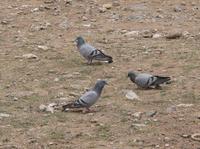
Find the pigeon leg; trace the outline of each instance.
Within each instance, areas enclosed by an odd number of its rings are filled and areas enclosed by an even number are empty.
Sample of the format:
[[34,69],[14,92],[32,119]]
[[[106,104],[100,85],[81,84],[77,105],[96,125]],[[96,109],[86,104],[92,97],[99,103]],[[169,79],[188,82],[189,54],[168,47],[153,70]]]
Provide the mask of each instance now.
[[89,59],[88,61],[88,65],[90,65],[92,63],[92,59]]

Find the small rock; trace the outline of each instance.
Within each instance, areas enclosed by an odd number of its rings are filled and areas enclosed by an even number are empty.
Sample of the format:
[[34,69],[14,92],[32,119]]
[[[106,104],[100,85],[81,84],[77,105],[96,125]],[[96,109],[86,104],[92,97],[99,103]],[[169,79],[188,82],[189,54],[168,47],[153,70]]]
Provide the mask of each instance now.
[[89,19],[87,17],[83,16],[82,19],[83,21],[87,21]]
[[19,98],[15,97],[14,96],[13,101],[17,101],[18,99]]
[[0,118],[6,117],[5,118],[11,117],[9,116],[11,115],[4,113],[0,113]]
[[104,4],[103,7],[103,8],[107,9],[111,9],[112,8],[112,4],[110,3],[106,3],[108,4]]
[[106,8],[99,8],[99,12],[102,13],[106,12]]
[[131,37],[135,37],[139,36],[139,31],[131,31],[126,33],[125,32],[124,36]]
[[54,108],[49,106],[47,106],[46,111],[49,112],[54,113]]
[[135,100],[133,99],[138,100],[139,100],[139,98],[137,94],[131,90],[127,90],[127,92],[125,96],[126,98],[130,100]]
[[38,45],[38,49],[40,49],[46,51],[49,49],[47,46],[42,45]]
[[169,144],[165,144],[165,147],[169,147]]
[[146,125],[144,124],[133,124],[130,126],[137,127],[146,127]]
[[182,10],[183,9],[179,6],[176,6],[174,9],[175,12],[181,12]]
[[166,39],[177,39],[181,37],[182,37],[182,32],[170,32],[172,33],[168,33],[166,36]]
[[141,119],[143,113],[141,112],[136,112],[133,114],[131,115],[136,118]]
[[150,112],[146,112],[146,116],[151,117],[155,116],[157,113],[157,111],[148,111]]
[[166,111],[168,113],[172,113],[176,111],[176,106],[171,106],[167,108]]
[[154,36],[151,38],[158,38],[162,37],[162,35],[157,33],[152,35]]
[[27,54],[25,54],[21,56],[27,59],[37,59],[39,58],[35,55],[31,53]]
[[35,12],[39,11],[39,8],[35,8],[31,10],[31,12]]
[[152,38],[153,36],[152,32],[148,30],[146,30],[142,32],[142,37],[145,38]]
[[97,123],[99,121],[97,119],[93,119],[89,121],[92,123]]
[[196,141],[200,141],[200,133],[194,133],[196,134],[192,134],[191,137],[192,139]]
[[178,104],[177,107],[185,107],[183,108],[191,107],[194,105],[192,104]]
[[0,22],[2,23],[1,24],[5,25],[9,24],[9,22],[5,20],[4,20]]
[[42,103],[39,107],[39,110],[43,112],[45,112],[47,107],[48,106],[46,106],[43,104]]
[[184,138],[189,138],[190,136],[191,135],[184,134],[182,135],[180,136]]
[[65,4],[67,5],[71,5],[72,4],[72,0],[65,0]]
[[59,78],[55,78],[54,81],[57,82],[59,81]]

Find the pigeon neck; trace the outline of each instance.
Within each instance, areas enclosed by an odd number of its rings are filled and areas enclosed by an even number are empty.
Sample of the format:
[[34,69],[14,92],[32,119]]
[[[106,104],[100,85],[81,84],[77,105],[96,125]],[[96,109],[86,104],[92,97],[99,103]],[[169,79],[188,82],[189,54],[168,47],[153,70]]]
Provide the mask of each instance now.
[[130,77],[131,81],[135,82],[135,77],[137,76],[133,75]]
[[82,46],[84,43],[85,45],[85,41],[84,40],[80,40],[77,44],[77,46],[78,48]]
[[95,91],[100,95],[104,86],[101,86],[96,84],[94,88],[92,89]]

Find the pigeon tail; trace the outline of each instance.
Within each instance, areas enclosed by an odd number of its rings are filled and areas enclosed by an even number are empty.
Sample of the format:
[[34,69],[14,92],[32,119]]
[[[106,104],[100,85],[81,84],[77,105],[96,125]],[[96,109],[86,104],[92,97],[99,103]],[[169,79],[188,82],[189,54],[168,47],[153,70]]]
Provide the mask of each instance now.
[[103,53],[101,50],[96,50],[91,53],[92,57],[92,59],[98,60],[101,61],[107,61],[108,63],[112,63],[113,61],[112,57]]
[[170,77],[156,76],[155,77],[157,78],[155,82],[154,81],[154,85],[157,85],[162,84],[171,80],[171,78]]

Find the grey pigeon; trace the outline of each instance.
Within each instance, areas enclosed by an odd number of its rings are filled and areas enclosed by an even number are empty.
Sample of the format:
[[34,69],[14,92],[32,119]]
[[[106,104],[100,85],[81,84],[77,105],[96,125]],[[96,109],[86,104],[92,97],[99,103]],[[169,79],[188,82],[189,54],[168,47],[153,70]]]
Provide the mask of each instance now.
[[107,83],[105,80],[98,80],[95,85],[92,89],[86,92],[77,100],[73,102],[69,103],[68,104],[63,106],[63,111],[65,111],[65,109],[76,108],[85,108],[89,111],[91,110],[89,109],[99,98],[101,94],[102,90]]
[[89,65],[90,64],[92,63],[92,60],[104,61],[110,63],[112,63],[113,62],[112,57],[105,54],[100,50],[86,43],[83,38],[79,36],[80,37],[77,37],[75,41],[76,41],[77,47],[81,55],[86,59],[87,59]]
[[154,75],[149,74],[145,73],[140,73],[131,71],[131,72],[128,73],[128,76],[132,82],[136,84],[138,86],[142,88],[146,88],[144,89],[155,87],[155,88],[159,88],[160,86],[160,84],[162,84],[171,80],[171,78],[170,77],[166,77]]

